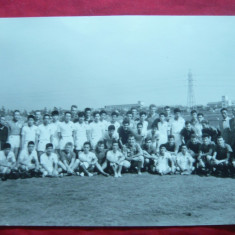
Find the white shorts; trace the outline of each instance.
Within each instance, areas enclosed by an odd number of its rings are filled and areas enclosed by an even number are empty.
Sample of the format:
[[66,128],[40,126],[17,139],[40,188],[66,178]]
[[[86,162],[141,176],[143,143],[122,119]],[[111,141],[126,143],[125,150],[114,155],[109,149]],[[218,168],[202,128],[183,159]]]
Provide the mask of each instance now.
[[74,140],[73,137],[62,137],[62,139],[60,141],[60,150],[64,150],[65,146],[68,142],[72,142],[70,143],[74,144]]
[[[123,166],[125,168],[130,168],[131,164],[129,161],[125,160],[121,161],[118,165]],[[111,166],[116,165],[116,163],[110,163]]]
[[20,135],[10,135],[8,139],[8,143],[12,144],[11,145],[12,150],[14,148],[20,148]]
[[53,138],[53,142],[52,145],[53,143],[53,148],[56,149],[60,149],[60,145],[59,140],[58,138]]
[[92,170],[95,166],[96,165],[86,162],[80,162],[80,165],[82,165],[87,169],[91,168]]
[[46,143],[47,144],[51,142],[48,140],[39,140],[38,147],[37,146],[37,151],[40,151],[45,152],[46,147]]

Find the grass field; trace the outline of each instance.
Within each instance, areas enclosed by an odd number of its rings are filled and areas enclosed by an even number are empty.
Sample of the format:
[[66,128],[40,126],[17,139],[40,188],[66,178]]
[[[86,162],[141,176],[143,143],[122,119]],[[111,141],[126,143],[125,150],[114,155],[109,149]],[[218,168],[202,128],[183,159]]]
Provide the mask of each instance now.
[[43,178],[22,179],[5,181],[0,183],[1,192],[0,197],[0,225],[28,225],[87,226],[93,225],[98,226],[127,226],[186,225],[201,224],[205,225],[210,224],[235,224],[235,179],[228,178],[202,177],[194,175],[188,176],[172,175],[162,176],[152,175],[145,173],[141,176],[130,174],[126,174],[121,178],[97,176],[89,178],[85,177]]

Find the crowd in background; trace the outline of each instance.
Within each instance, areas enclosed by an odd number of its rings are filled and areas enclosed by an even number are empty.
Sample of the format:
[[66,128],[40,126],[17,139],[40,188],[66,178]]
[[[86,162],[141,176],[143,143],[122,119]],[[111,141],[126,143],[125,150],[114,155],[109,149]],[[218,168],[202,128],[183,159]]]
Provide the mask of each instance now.
[[202,113],[192,110],[190,118],[186,121],[182,116],[179,107],[172,110],[168,105],[158,114],[156,105],[151,104],[147,112],[134,107],[125,113],[124,117],[120,118],[117,111],[108,113],[104,110],[92,112],[90,108],[78,112],[76,104],[71,106],[71,110],[66,112],[62,115],[56,110],[44,115],[38,110],[32,115],[28,115],[27,120],[23,120],[19,110],[15,110],[12,116],[12,120],[8,120],[2,115],[0,121],[0,174],[2,179],[24,177],[61,177],[65,175],[93,176],[94,174],[113,175],[120,178],[123,172],[140,173],[144,171],[159,175],[172,174],[193,174],[227,176],[234,176],[235,162],[233,153],[235,149],[235,110],[232,110],[233,117],[229,117],[227,108],[221,109],[221,119],[218,127],[213,127]]

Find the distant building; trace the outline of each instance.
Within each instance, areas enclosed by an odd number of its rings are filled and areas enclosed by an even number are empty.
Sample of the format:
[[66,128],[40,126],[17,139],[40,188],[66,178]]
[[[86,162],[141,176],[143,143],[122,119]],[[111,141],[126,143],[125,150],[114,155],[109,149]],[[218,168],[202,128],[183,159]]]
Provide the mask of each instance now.
[[229,97],[227,96],[224,95],[224,97],[223,95],[221,101],[215,102],[209,102],[207,105],[208,107],[213,109],[220,108],[226,108],[231,106],[235,104],[235,102],[233,102],[227,98]]
[[143,108],[144,104],[144,102],[140,101],[139,100],[137,104],[127,104],[113,105],[109,105],[105,106],[105,109],[108,110],[119,110],[117,109],[127,110],[125,111],[129,110],[134,107],[135,108],[139,109]]

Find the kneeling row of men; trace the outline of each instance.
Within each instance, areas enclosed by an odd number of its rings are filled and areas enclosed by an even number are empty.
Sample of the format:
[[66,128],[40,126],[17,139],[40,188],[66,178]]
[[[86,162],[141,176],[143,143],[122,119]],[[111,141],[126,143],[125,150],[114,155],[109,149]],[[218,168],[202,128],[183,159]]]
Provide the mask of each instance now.
[[[93,176],[97,172],[107,176],[112,173],[116,177],[121,177],[122,170],[133,172],[136,171],[139,175],[143,169],[155,173],[162,175],[169,174],[188,174],[202,172],[210,175],[214,171],[227,175],[228,172],[234,172],[235,166],[235,161],[231,159],[226,155],[224,159],[218,158],[216,151],[212,152],[210,150],[212,145],[208,140],[208,136],[203,136],[203,144],[199,155],[196,156],[190,153],[186,144],[181,145],[180,149],[177,153],[170,150],[172,144],[175,144],[170,140],[174,137],[169,136],[169,141],[165,144],[161,145],[158,152],[153,147],[151,139],[146,139],[142,148],[137,144],[133,135],[129,135],[127,144],[120,150],[118,141],[114,140],[112,146],[109,150],[104,150],[104,144],[102,141],[98,142],[95,152],[91,151],[91,143],[85,142],[83,146],[83,151],[80,151],[77,157],[73,149],[73,145],[70,141],[66,144],[65,149],[56,154],[53,148],[53,144],[47,143],[45,151],[41,156],[39,161],[33,140],[28,143],[27,149],[22,150],[17,161],[11,149],[11,145],[7,143],[3,146],[3,150],[0,153],[0,173],[2,179],[32,176],[53,177],[68,175]],[[222,137],[218,137],[218,147],[223,147],[224,142]]]

